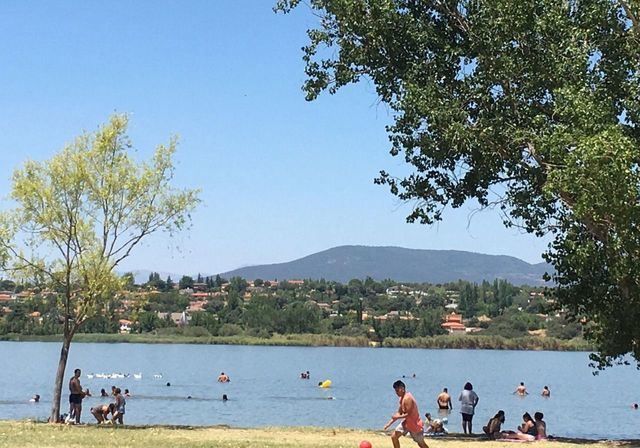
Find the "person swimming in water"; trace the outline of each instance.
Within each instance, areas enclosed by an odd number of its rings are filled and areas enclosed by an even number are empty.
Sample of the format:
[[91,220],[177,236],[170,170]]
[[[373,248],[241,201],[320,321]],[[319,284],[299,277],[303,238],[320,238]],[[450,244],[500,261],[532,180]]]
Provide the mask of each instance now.
[[102,388],[100,392],[100,396],[103,397],[107,397],[109,396],[104,388]]
[[224,402],[228,401],[228,397],[227,394],[223,394],[222,399],[223,403]]
[[520,396],[524,396],[528,395],[524,382],[521,382],[520,384],[513,393],[514,394],[516,394]]
[[221,383],[225,383],[230,382],[230,379],[228,375],[227,375],[223,372],[222,371],[217,380],[217,381]]
[[545,385],[542,391],[541,396],[546,397],[550,397],[550,393],[551,394],[548,386]]
[[40,399],[40,395],[38,394],[36,394],[32,396],[32,398],[28,401],[35,403],[39,403]]

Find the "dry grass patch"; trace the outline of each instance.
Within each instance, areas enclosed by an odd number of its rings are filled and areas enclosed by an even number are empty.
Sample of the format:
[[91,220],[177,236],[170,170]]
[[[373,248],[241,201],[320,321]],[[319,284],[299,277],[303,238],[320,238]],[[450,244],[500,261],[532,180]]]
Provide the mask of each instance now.
[[[87,425],[79,426],[51,425],[41,423],[21,422],[0,422],[0,448],[57,448],[94,447],[105,448],[111,446],[122,448],[212,448],[357,448],[360,440],[369,440],[374,448],[391,447],[389,437],[370,431],[339,429],[299,428],[276,428],[242,429],[219,427],[196,428],[180,427],[120,427]],[[512,445],[504,443],[462,438],[428,440],[429,448],[504,448]],[[597,448],[625,447],[640,447],[640,445],[629,442],[553,442],[534,442],[535,448],[564,448],[586,446]],[[409,438],[402,441],[402,447],[412,447],[416,446]]]

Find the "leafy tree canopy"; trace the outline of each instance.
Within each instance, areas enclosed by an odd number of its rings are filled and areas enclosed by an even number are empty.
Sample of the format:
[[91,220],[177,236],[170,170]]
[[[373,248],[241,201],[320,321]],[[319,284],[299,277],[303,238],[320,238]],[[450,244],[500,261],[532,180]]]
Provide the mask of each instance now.
[[173,138],[168,145],[159,145],[150,161],[138,164],[130,155],[131,143],[127,135],[128,118],[124,115],[113,115],[108,122],[92,133],[84,133],[47,161],[28,161],[14,173],[11,195],[15,208],[0,213],[0,263],[18,277],[33,279],[34,284],[47,286],[59,294],[58,308],[63,322],[63,342],[54,391],[51,421],[58,420],[62,382],[71,339],[84,323],[101,313],[105,305],[124,284],[114,271],[148,235],[163,231],[170,233],[184,228],[189,223],[189,214],[199,201],[197,191],[177,189],[171,185],[173,174],[172,158],[178,142]]
[[[392,156],[401,156],[413,170],[402,178],[382,170],[376,182],[388,186],[394,195],[416,204],[407,220],[429,224],[441,219],[443,210],[474,200],[482,207],[498,207],[507,226],[517,225],[539,236],[551,233],[554,240],[545,256],[554,265],[559,303],[575,318],[591,322],[586,336],[596,343],[600,354],[591,356],[599,368],[621,361],[628,352],[640,363],[640,225],[638,148],[640,141],[640,6],[637,1],[581,0],[311,0],[308,5],[319,19],[318,27],[308,31],[309,43],[303,50],[308,79],[303,87],[310,101],[324,91],[333,92],[364,77],[371,80],[381,101],[391,109],[394,123],[388,127]],[[275,9],[289,13],[301,0],[279,0]]]

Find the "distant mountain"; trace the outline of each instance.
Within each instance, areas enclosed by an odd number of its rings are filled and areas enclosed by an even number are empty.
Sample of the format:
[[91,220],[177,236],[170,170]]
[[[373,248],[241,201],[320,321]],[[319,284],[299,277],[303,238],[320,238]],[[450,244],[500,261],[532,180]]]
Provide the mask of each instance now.
[[249,280],[260,278],[266,280],[302,279],[309,278],[346,282],[354,278],[364,279],[369,276],[377,280],[390,279],[406,282],[417,282],[440,283],[456,281],[460,279],[475,282],[500,278],[517,285],[543,285],[542,275],[552,268],[545,263],[531,264],[511,256],[482,254],[470,252],[450,250],[422,250],[393,247],[345,246],[339,246],[289,262],[245,267],[220,274],[225,278],[239,276]]

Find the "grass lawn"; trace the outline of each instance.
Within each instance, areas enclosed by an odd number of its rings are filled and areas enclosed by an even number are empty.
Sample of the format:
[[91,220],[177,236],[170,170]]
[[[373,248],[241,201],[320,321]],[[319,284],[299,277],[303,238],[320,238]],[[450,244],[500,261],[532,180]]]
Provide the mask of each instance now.
[[[113,447],[124,448],[132,447],[149,448],[199,448],[208,447],[241,448],[357,448],[361,440],[369,440],[375,448],[392,446],[389,438],[377,432],[341,429],[289,428],[237,429],[218,427],[199,428],[143,427],[120,427],[88,425],[76,426],[52,425],[41,423],[0,421],[0,447],[21,448]],[[449,439],[427,439],[430,448],[501,448],[513,446],[507,443],[485,441],[478,439],[467,439],[454,436]],[[552,441],[532,443],[537,448],[563,448],[585,446],[596,448],[625,447],[640,447],[639,443],[627,442]],[[418,446],[411,440],[405,437],[401,442],[403,447],[413,447]]]

